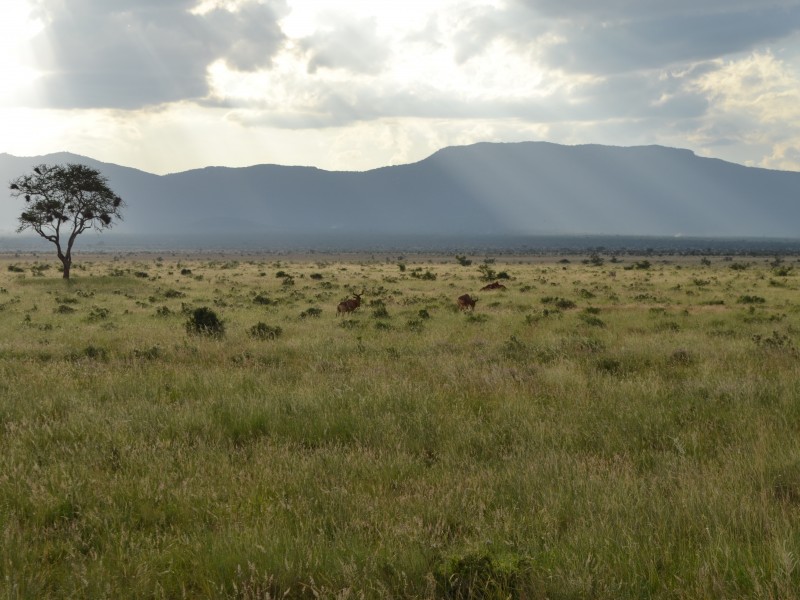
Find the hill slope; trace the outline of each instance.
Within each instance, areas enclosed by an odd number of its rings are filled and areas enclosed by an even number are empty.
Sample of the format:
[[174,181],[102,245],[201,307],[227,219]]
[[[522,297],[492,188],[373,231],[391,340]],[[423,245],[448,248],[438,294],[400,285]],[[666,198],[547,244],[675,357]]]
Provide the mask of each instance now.
[[[27,159],[0,154],[0,181],[6,182],[42,162],[81,162],[100,169],[128,205],[124,222],[115,230],[128,233],[299,233],[443,234],[448,235],[566,233],[589,234],[800,237],[800,173],[759,169],[696,156],[690,151],[654,146],[622,148],[596,145],[564,146],[540,141],[510,144],[485,143],[442,149],[421,162],[360,172],[331,172],[309,167],[262,165],[243,168],[212,167],[161,176],[64,153]],[[0,207],[0,230],[13,230],[20,206],[8,199]]]

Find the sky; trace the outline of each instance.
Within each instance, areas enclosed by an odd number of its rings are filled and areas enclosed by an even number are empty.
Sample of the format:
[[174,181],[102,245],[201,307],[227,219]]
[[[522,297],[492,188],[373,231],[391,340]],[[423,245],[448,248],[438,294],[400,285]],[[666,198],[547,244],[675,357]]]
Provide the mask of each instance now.
[[156,173],[168,173],[211,165],[238,166],[266,163],[313,166],[331,170],[362,170],[417,161],[446,146],[485,142],[546,141],[565,144],[666,145],[746,165],[800,171],[800,0],[337,0],[13,0],[0,3],[0,153],[28,156],[67,151]]

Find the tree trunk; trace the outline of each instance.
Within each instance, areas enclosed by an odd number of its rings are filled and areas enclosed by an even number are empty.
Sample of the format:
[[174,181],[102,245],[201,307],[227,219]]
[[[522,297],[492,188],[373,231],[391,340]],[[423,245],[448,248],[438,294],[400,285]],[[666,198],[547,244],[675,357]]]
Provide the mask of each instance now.
[[62,256],[61,259],[63,266],[63,279],[68,280],[70,277],[71,257],[66,256]]

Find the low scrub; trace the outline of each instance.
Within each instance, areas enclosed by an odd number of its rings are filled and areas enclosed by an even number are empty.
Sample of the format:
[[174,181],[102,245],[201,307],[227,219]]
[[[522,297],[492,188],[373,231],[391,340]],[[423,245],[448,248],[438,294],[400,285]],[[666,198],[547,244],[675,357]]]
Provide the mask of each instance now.
[[224,324],[213,310],[207,307],[200,307],[193,310],[190,317],[187,321],[185,326],[188,333],[198,335],[204,335],[214,337],[222,337],[225,332]]
[[260,322],[249,329],[249,336],[255,339],[265,340],[269,340],[275,339],[281,336],[283,332],[281,327],[268,325],[262,322]]

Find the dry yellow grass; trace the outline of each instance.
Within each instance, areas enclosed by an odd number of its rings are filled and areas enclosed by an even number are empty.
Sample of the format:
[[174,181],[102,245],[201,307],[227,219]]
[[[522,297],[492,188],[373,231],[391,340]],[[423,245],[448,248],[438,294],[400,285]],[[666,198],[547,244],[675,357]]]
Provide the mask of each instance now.
[[[4,597],[305,597],[792,598],[800,587],[797,559],[800,548],[800,308],[796,260],[755,259],[628,257],[594,266],[577,257],[542,260],[516,256],[461,267],[452,257],[182,257],[86,257],[66,284],[41,258],[3,257],[0,265],[0,588]],[[218,338],[187,333],[186,322],[196,307],[209,307],[224,321],[225,334]],[[507,274],[506,291],[480,292],[482,269]],[[364,289],[363,307],[350,315],[336,316],[337,302]],[[464,292],[480,297],[475,313],[458,312],[454,299]]]

